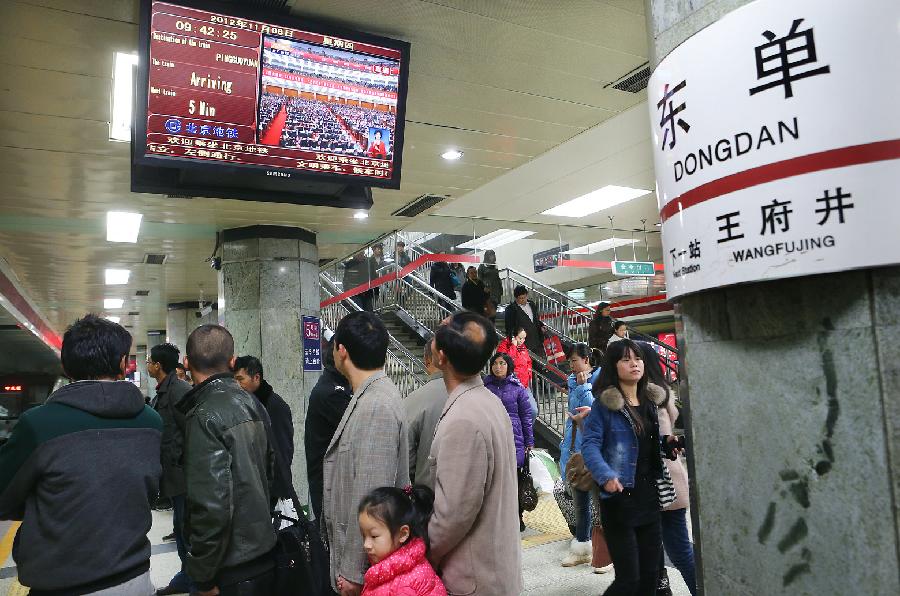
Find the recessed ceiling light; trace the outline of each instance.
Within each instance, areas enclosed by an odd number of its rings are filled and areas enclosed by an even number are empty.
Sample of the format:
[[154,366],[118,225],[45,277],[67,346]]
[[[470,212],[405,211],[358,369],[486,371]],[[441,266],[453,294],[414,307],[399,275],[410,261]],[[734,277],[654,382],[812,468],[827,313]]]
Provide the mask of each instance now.
[[562,217],[582,217],[643,196],[652,191],[627,187],[609,185],[561,204],[553,208],[542,212],[543,215],[550,215]]
[[107,213],[107,240],[111,242],[121,242],[136,243],[142,218],[142,214],[125,212],[111,211]]
[[120,298],[104,298],[104,309],[118,309],[122,308],[124,304],[124,300]]
[[458,160],[465,154],[461,151],[456,149],[449,149],[442,153],[441,157],[446,160]]
[[127,142],[131,140],[132,105],[134,70],[137,63],[137,55],[117,52],[114,59],[112,106],[111,110],[109,140]]
[[368,212],[358,211],[353,214],[353,218],[356,219],[360,220],[367,219],[368,217]]
[[130,270],[124,269],[105,269],[105,281],[106,285],[120,285],[127,284],[130,276]]
[[459,249],[484,250],[488,250],[534,235],[535,231],[518,230],[500,229],[483,236],[458,245]]
[[639,240],[633,239],[610,238],[605,240],[574,248],[569,250],[567,254],[592,254],[624,246],[636,244]]
[[121,319],[119,316],[106,316],[104,318],[114,323],[119,323]]

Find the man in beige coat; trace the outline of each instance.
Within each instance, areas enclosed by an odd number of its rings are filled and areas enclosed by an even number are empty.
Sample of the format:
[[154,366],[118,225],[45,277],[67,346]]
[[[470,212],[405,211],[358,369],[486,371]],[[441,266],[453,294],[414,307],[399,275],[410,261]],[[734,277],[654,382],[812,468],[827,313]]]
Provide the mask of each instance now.
[[430,559],[440,573],[449,594],[475,594],[481,596],[508,596],[520,593],[523,588],[517,495],[516,454],[509,416],[498,398],[485,388],[479,374],[496,347],[496,333],[488,320],[476,313],[465,312],[456,314],[436,332],[434,361],[444,373],[444,380],[449,395],[432,444],[430,462],[434,469],[435,506],[428,530],[431,543]]
[[345,316],[338,325],[334,338],[335,367],[350,381],[354,394],[336,430],[324,457],[323,515],[330,549],[331,585],[343,596],[356,596],[360,594],[368,562],[358,524],[358,507],[363,497],[373,489],[386,486],[403,487],[408,484],[408,453],[406,424],[400,396],[396,387],[383,371],[388,341],[387,329],[377,316],[369,312],[356,312]]

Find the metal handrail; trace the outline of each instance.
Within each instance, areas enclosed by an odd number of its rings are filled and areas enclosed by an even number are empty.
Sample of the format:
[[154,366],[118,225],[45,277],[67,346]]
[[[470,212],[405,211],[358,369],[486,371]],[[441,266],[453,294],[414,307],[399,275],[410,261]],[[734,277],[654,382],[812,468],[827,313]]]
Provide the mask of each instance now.
[[[420,359],[411,354],[392,334],[388,333],[389,344],[386,356],[385,371],[395,384],[403,397],[424,384],[429,374]],[[352,299],[333,303],[323,309],[323,320],[328,327],[332,329],[336,328],[339,320],[348,313],[362,310]],[[335,284],[325,275],[320,273],[320,294],[327,299],[337,295]]]

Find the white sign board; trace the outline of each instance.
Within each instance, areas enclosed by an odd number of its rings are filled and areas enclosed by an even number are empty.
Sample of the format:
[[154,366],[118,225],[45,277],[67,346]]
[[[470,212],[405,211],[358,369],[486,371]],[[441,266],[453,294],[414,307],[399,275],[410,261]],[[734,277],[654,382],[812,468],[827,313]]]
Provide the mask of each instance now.
[[858,0],[850,2],[758,0],[736,10],[688,39],[661,62],[651,77],[648,88],[657,188],[661,215],[667,289],[669,298],[730,284],[900,263],[900,3],[896,0]]

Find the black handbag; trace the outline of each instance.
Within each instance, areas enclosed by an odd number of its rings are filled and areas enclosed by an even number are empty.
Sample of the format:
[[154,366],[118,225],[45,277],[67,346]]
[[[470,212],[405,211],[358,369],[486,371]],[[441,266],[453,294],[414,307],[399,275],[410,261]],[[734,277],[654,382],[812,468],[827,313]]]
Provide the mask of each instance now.
[[532,511],[536,509],[538,502],[538,494],[534,484],[533,478],[526,462],[526,466],[518,469],[518,490],[519,508],[523,511]]
[[[330,559],[326,543],[321,536],[318,524],[310,520],[302,509],[292,483],[290,489],[290,498],[299,519],[294,519],[277,512],[273,514],[273,523],[276,533],[276,544],[273,553],[275,564],[275,583],[273,596],[333,596],[330,581]],[[278,457],[276,451],[275,464],[281,468],[283,478],[291,478],[290,472],[284,462]],[[269,441],[273,445],[270,427],[266,424]],[[288,522],[286,526],[282,528],[282,522]]]

